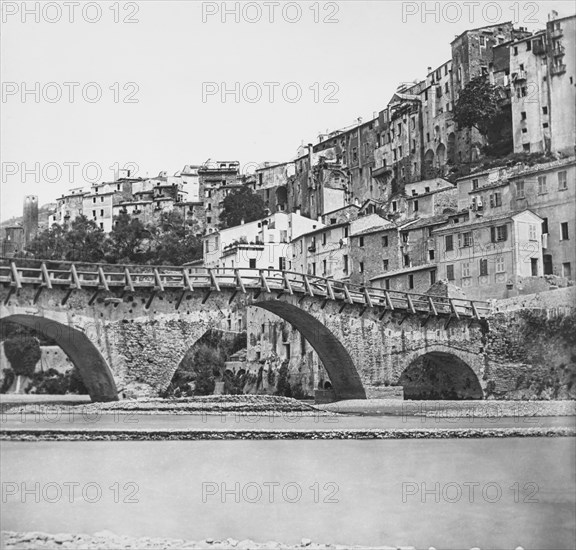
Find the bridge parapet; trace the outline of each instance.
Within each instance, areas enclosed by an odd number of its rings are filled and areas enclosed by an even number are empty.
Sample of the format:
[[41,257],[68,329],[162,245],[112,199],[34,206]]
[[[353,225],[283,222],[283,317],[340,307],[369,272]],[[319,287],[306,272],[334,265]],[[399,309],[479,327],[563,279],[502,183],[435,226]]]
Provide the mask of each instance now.
[[[142,265],[96,264],[47,260],[0,258],[0,283],[9,289],[8,301],[12,293],[26,286],[33,286],[36,290],[35,302],[44,290],[50,290],[56,287],[68,290],[63,300],[63,305],[75,290],[88,290],[93,292],[92,303],[100,292],[110,293],[119,290],[123,293],[138,290],[150,290],[149,308],[156,293],[168,290],[182,290],[182,299],[186,293],[196,291],[219,292],[225,289],[243,293],[254,291],[256,297],[261,293],[273,293],[307,296],[326,301],[339,301],[345,304],[357,304],[366,308],[378,307],[384,310],[405,312],[409,314],[427,314],[428,318],[444,316],[453,319],[467,318],[478,320],[489,316],[490,306],[485,302],[389,290],[373,287],[356,285],[323,277],[288,271],[242,268],[200,268]],[[180,305],[180,300],[175,304],[176,310]]]

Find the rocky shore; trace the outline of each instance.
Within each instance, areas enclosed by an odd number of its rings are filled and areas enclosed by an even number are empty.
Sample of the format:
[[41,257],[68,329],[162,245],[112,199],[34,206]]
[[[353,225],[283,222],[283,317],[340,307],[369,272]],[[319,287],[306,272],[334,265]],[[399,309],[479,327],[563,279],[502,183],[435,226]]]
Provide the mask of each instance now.
[[250,430],[242,429],[200,430],[101,430],[88,431],[84,430],[42,430],[11,429],[0,432],[0,440],[17,441],[162,441],[175,440],[179,441],[202,440],[300,440],[373,439],[442,439],[461,438],[465,439],[519,437],[576,437],[576,429],[564,427],[554,428],[487,428],[477,429],[473,428],[407,429],[380,429],[284,430]]
[[288,545],[273,541],[263,542],[255,542],[249,539],[238,541],[231,538],[219,540],[209,538],[201,541],[188,541],[180,539],[155,538],[145,537],[136,538],[116,535],[108,531],[98,532],[93,535],[60,533],[56,534],[50,534],[38,532],[20,533],[8,531],[2,531],[1,536],[1,548],[7,550],[65,549],[80,550],[103,550],[126,549],[143,550],[156,549],[177,550],[181,549],[244,550],[294,550],[298,549],[319,550],[415,550],[414,546],[380,546],[374,547],[317,543],[305,538],[301,540],[300,544]]

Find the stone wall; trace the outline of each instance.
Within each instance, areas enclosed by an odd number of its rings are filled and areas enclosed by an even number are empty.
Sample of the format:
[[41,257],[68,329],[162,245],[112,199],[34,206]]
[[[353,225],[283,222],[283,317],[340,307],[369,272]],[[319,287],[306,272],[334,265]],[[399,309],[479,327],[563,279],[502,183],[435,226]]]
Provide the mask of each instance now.
[[485,390],[487,398],[528,399],[576,399],[576,287],[568,288],[496,301],[492,304],[494,313],[488,323],[489,327],[486,337],[485,361],[487,366],[485,374],[487,381]]

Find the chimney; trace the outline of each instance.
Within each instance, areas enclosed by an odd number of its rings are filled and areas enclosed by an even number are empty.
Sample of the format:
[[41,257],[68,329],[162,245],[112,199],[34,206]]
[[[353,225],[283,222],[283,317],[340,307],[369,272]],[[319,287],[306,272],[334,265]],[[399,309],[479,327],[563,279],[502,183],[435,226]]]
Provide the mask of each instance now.
[[241,225],[244,225],[245,223],[245,219],[242,218],[241,221]]
[[296,210],[296,215],[301,216],[301,210],[302,209],[298,208]]

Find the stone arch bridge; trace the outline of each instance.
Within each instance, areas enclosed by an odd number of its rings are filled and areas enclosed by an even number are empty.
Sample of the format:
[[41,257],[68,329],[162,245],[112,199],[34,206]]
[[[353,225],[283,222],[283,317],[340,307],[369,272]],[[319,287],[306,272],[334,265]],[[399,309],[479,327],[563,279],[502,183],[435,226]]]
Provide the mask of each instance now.
[[360,287],[315,276],[273,270],[101,265],[22,259],[0,259],[0,322],[13,322],[33,328],[55,340],[78,368],[93,400],[116,400],[122,389],[136,382],[158,393],[166,388],[185,353],[208,329],[220,327],[230,314],[242,308],[254,306],[270,311],[292,324],[315,349],[329,376],[337,399],[366,398],[366,387],[397,384],[409,365],[419,358],[426,357],[446,363],[462,364],[473,372],[479,384],[484,384],[483,335],[488,308],[485,303]]

